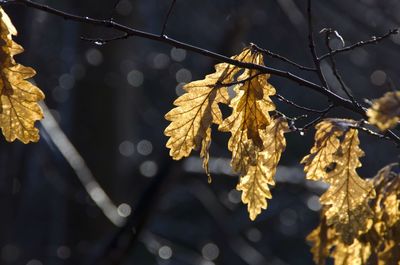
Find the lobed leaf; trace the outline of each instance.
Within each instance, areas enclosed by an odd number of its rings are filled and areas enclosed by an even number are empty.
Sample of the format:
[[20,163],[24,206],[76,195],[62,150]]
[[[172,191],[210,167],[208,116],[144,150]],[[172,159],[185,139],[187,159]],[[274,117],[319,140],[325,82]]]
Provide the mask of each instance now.
[[[238,67],[224,63],[215,65],[215,72],[206,76],[204,80],[198,80],[187,84],[183,87],[186,92],[174,101],[175,108],[168,112],[164,117],[171,122],[164,132],[166,136],[170,137],[166,145],[170,150],[171,157],[176,160],[189,156],[192,150],[202,148],[201,156],[204,158],[204,166],[208,173],[208,151],[211,140],[211,132],[210,128],[212,123],[219,124],[222,122],[222,114],[218,105],[219,103],[228,104],[230,99],[229,98],[227,87],[233,82],[236,75],[240,70]],[[245,50],[240,54],[231,58],[235,59],[240,59],[246,56],[251,51]]]
[[371,107],[367,110],[367,114],[370,123],[377,126],[381,131],[385,131],[396,126],[400,119],[400,92],[388,92],[384,94],[381,98],[374,100]]
[[[328,222],[325,213],[321,219],[321,224],[315,230],[311,232],[307,238],[312,244],[312,252],[314,257],[314,261],[318,264],[325,264],[325,260],[329,257],[334,258],[334,265],[359,264],[376,264],[380,265],[393,264],[398,264],[400,257],[400,238],[399,234],[400,228],[399,210],[400,200],[400,180],[399,175],[394,168],[399,166],[396,164],[391,164],[380,170],[374,178],[368,181],[372,185],[373,185],[377,195],[370,202],[370,207],[373,214],[367,229],[358,233],[352,242],[347,242],[341,235],[342,231],[334,224]],[[329,206],[325,206],[322,211],[326,212]]]
[[0,72],[0,126],[7,141],[13,142],[16,138],[25,143],[32,141],[36,143],[39,139],[39,131],[34,125],[36,121],[43,118],[43,113],[37,102],[44,99],[44,95],[41,90],[26,80],[32,78],[36,73],[32,68],[26,67],[15,62],[14,57],[17,54],[23,52],[23,48],[17,44],[12,40],[12,36],[18,34],[6,13],[0,7],[0,14],[1,18],[0,23],[0,43],[1,47],[0,52],[1,67]]
[[333,161],[333,156],[337,151],[340,145],[339,137],[344,133],[329,120],[325,120],[316,125],[315,143],[311,150],[309,155],[305,156],[300,162],[304,164],[304,170],[306,173],[306,178],[312,180],[324,180],[327,176],[327,169]]
[[237,190],[242,191],[242,199],[243,203],[247,204],[251,220],[255,220],[256,216],[261,213],[261,209],[267,209],[267,200],[272,198],[268,185],[275,185],[274,177],[280,157],[286,146],[286,141],[284,137],[285,132],[289,131],[288,125],[285,119],[281,118],[276,119],[272,119],[270,125],[264,130],[260,131],[260,135],[266,148],[257,154],[256,164],[250,166],[246,174],[240,178],[240,182],[237,186]]

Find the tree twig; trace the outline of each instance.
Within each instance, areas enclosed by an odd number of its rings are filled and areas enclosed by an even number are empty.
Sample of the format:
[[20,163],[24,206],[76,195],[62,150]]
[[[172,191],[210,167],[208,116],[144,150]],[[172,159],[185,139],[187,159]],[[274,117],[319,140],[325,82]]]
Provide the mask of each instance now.
[[320,121],[328,114],[330,110],[334,108],[335,106],[336,105],[332,104],[324,110],[319,116],[310,122],[301,127],[300,126],[297,130],[301,132],[306,131],[306,130],[314,125]]
[[170,5],[166,16],[164,20],[163,26],[161,31],[160,36],[163,36],[165,34],[169,18],[175,5],[176,1],[177,0],[172,0]]
[[173,46],[191,51],[216,60],[237,66],[242,68],[253,69],[266,73],[285,78],[316,91],[326,96],[333,102],[361,115],[365,115],[365,111],[355,108],[350,100],[348,100],[328,90],[324,87],[286,71],[281,70],[262,65],[259,65],[251,63],[242,62],[214,52],[189,44],[164,36],[135,29],[118,23],[111,20],[105,20],[76,15],[61,11],[57,9],[28,0],[0,0],[0,4],[21,4],[33,8],[61,17],[65,19],[87,24],[108,28],[112,28],[128,35],[127,37],[135,36],[165,43]]
[[325,113],[330,107],[325,108],[327,109],[320,110],[306,107],[299,105],[296,103],[286,98],[279,94],[278,94],[273,95],[279,99],[279,100],[288,104],[299,109],[309,112],[316,113]]
[[357,48],[372,44],[375,44],[390,37],[391,36],[399,33],[399,29],[395,28],[397,29],[392,29],[390,30],[385,34],[379,37],[372,37],[371,39],[364,41],[360,41],[356,43],[346,47],[340,49],[336,49],[329,53],[322,55],[318,58],[319,62],[330,56],[330,54],[333,55],[345,52],[350,51]]
[[[185,49],[202,55],[216,60],[220,62],[224,62],[238,67],[257,70],[262,73],[266,73],[281,77],[295,82],[301,86],[307,87],[325,96],[334,104],[345,108],[360,115],[364,118],[368,118],[364,108],[354,105],[352,101],[342,97],[339,95],[331,91],[325,86],[321,86],[287,71],[261,65],[239,61],[223,55],[183,42],[167,37],[169,36],[156,34],[139,30],[133,28],[116,22],[111,19],[96,19],[85,16],[81,16],[61,11],[52,7],[29,0],[0,0],[0,4],[4,5],[9,4],[19,4],[36,9],[64,18],[64,19],[86,24],[90,24],[95,26],[114,29],[127,34],[127,37],[135,36],[151,40],[168,44],[175,47]],[[388,132],[393,141],[400,145],[400,138],[391,131]]]
[[97,45],[104,45],[109,43],[109,42],[126,39],[130,36],[126,33],[122,34],[122,35],[110,38],[89,38],[81,36],[80,39],[86,41],[91,42]]
[[313,60],[314,63],[316,68],[317,73],[322,84],[329,91],[329,87],[322,70],[320,60],[318,60],[318,55],[317,55],[315,42],[314,35],[312,12],[312,0],[307,0],[307,8],[308,28],[308,36],[309,46]]
[[281,55],[274,53],[269,50],[262,48],[257,45],[253,43],[250,43],[251,46],[258,51],[266,54],[266,55],[276,59],[278,59],[289,64],[298,68],[301,70],[308,71],[316,72],[317,70],[316,68],[308,67],[301,65]]
[[[339,72],[336,64],[336,60],[334,59],[334,55],[332,54],[333,50],[330,46],[331,34],[335,32],[331,29],[326,29],[326,36],[325,41],[327,48],[329,51],[329,57],[332,67],[333,72],[340,85],[342,89],[348,97],[353,103],[355,105],[359,107],[361,107],[360,103],[356,101],[356,100],[353,95],[350,88],[348,88]],[[338,34],[337,31],[336,34]]]

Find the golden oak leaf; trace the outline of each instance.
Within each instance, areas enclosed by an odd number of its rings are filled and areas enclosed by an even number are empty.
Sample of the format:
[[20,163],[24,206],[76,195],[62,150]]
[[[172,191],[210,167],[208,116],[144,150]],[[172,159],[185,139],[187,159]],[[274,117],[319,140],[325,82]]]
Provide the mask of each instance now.
[[374,223],[373,227],[369,233],[372,240],[370,240],[371,245],[375,246],[375,254],[378,258],[378,265],[389,264],[397,264],[400,260],[400,209],[400,175],[395,172],[394,168],[399,166],[396,164],[390,164],[379,171],[373,180],[377,195],[372,204],[372,209],[374,209]]
[[400,185],[399,174],[393,172],[391,166],[387,166],[377,174],[380,174],[380,178],[384,178],[384,183],[383,190],[380,191],[377,196],[377,200],[379,204],[380,209],[383,214],[381,217],[384,222],[385,226],[389,227],[389,228],[395,225],[400,221]]
[[31,141],[35,142],[39,140],[39,134],[38,129],[34,127],[35,121],[39,120],[43,118],[43,113],[37,102],[45,98],[43,92],[27,80],[36,74],[32,68],[26,67],[16,63],[13,56],[23,51],[22,47],[15,43],[12,39],[12,35],[16,35],[16,31],[9,18],[4,11],[0,8],[1,21],[0,23],[1,35],[0,33],[1,40],[0,61],[1,59],[0,80],[0,126],[7,141],[13,141],[17,138],[25,144]]
[[302,160],[301,163],[305,164],[304,169],[306,173],[306,178],[312,180],[324,180],[327,176],[327,169],[333,161],[333,156],[340,146],[340,142],[338,138],[344,133],[340,130],[329,120],[325,120],[316,125],[315,143],[311,150],[309,155],[305,156]]
[[335,261],[335,265],[362,265],[367,264],[367,261],[371,254],[372,250],[370,243],[365,244],[355,239],[351,245],[348,245],[340,241],[337,242],[331,256]]
[[313,258],[314,262],[318,265],[325,265],[326,258],[329,257],[331,247],[335,238],[334,232],[326,223],[326,219],[323,212],[320,225],[311,232],[305,239],[312,244],[311,253],[313,254]]
[[373,100],[372,106],[367,110],[367,114],[370,123],[377,126],[380,130],[385,131],[391,128],[395,127],[400,119],[400,92],[388,92],[384,94],[381,98]]
[[343,240],[346,244],[350,244],[359,233],[367,229],[368,222],[371,218],[372,214],[368,205],[369,199],[374,197],[375,194],[372,183],[363,179],[357,174],[356,169],[361,166],[359,158],[365,154],[359,147],[358,131],[355,129],[349,129],[346,133],[340,147],[333,157],[333,161],[336,165],[334,169],[330,172],[324,181],[330,184],[329,188],[320,198],[321,204],[329,206],[326,215],[328,224],[333,224],[338,233],[340,233]]
[[[223,121],[218,130],[225,132],[231,132],[231,137],[228,143],[228,148],[232,153],[232,157],[231,164],[234,171],[242,174],[246,174],[250,165],[255,165],[256,161],[256,153],[264,149],[264,145],[260,133],[270,122],[270,118],[269,111],[275,110],[275,106],[270,98],[270,96],[275,94],[275,88],[268,83],[269,75],[261,74],[256,70],[247,69],[238,77],[239,83],[233,88],[236,93],[235,97],[231,102],[232,114]],[[243,58],[243,61],[263,65],[263,56],[259,53],[250,52],[247,57]]]
[[289,131],[288,124],[284,118],[278,118],[276,119],[272,119],[270,124],[264,130],[260,130],[260,135],[264,144],[265,149],[257,154],[256,164],[250,166],[246,174],[240,178],[240,182],[237,186],[237,190],[242,191],[242,199],[243,203],[248,204],[248,210],[251,220],[255,220],[256,216],[261,212],[261,209],[267,209],[267,199],[271,199],[271,194],[268,185],[275,185],[274,177],[278,163],[286,145],[286,141],[284,137],[285,132]]
[[1,61],[7,64],[15,64],[13,56],[23,52],[23,48],[12,40],[12,36],[17,35],[17,31],[10,19],[3,9],[0,6],[0,18],[1,16],[0,25],[0,43],[1,49],[0,53]]
[[229,65],[223,64],[216,67],[216,72],[207,76],[204,80],[195,81],[185,85],[184,88],[187,92],[173,102],[177,107],[173,109],[165,115],[165,118],[171,122],[169,126],[165,129],[165,135],[170,137],[167,143],[167,147],[170,148],[170,154],[174,159],[178,160],[189,155],[192,150],[199,148],[206,135],[206,132],[213,122],[219,124],[222,120],[222,114],[217,103],[223,103],[227,104],[229,101],[229,96],[226,87],[219,85],[226,78],[225,69]]
[[310,234],[307,239],[312,242],[313,246],[311,250],[317,264],[323,264],[328,252],[334,260],[334,265],[361,264],[372,264],[385,265],[389,264],[398,265],[400,261],[400,219],[399,215],[400,189],[400,175],[395,168],[399,165],[394,163],[382,168],[373,179],[367,181],[373,184],[376,193],[376,197],[370,200],[370,204],[373,214],[372,223],[367,231],[360,231],[351,244],[345,242],[341,235],[342,231],[338,230],[336,224],[328,224],[326,221],[325,212],[329,206],[324,206],[320,226],[312,232]]
[[[201,156],[204,162],[203,164],[209,176],[208,167],[208,162],[209,158],[208,151],[211,140],[211,130],[209,130],[212,123],[219,124],[222,122],[222,114],[218,105],[220,103],[229,104],[229,97],[227,87],[233,82],[236,75],[241,69],[235,66],[224,63],[220,63],[215,66],[215,72],[206,76],[205,79],[191,82],[187,84],[183,87],[186,92],[174,101],[175,108],[168,112],[165,116],[167,120],[171,121],[170,125],[164,130],[165,135],[170,137],[166,145],[170,150],[170,154],[173,159],[178,160],[189,155],[193,149],[199,149],[201,146]],[[240,54],[232,57],[232,59],[239,60],[247,56],[250,51],[246,49]]]

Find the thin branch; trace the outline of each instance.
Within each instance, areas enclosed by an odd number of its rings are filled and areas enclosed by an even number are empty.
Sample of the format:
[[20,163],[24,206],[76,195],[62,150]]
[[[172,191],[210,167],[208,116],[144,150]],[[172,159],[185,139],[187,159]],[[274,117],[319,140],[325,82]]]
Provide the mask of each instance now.
[[[96,19],[64,12],[54,8],[28,0],[0,0],[0,4],[19,4],[36,9],[64,18],[64,19],[105,28],[111,28],[127,34],[127,37],[135,36],[159,42],[168,44],[175,47],[185,49],[216,60],[220,62],[224,62],[242,68],[252,69],[260,71],[262,73],[266,73],[281,77],[295,82],[301,86],[307,87],[325,96],[334,104],[345,108],[355,113],[360,114],[363,118],[367,118],[364,108],[356,106],[349,100],[329,90],[325,87],[314,83],[290,72],[261,65],[239,61],[231,58],[202,48],[183,42],[170,38],[165,35],[154,34],[149,32],[138,30],[122,24],[120,24],[110,19]],[[392,132],[389,132],[391,138],[400,145],[400,138]]]
[[367,128],[363,126],[362,127],[363,122],[358,125],[349,126],[352,128],[357,129],[366,133],[375,137],[378,137],[379,139],[392,140],[391,138],[386,135],[381,134]]
[[[339,72],[337,67],[336,64],[336,60],[334,59],[334,55],[332,54],[333,50],[330,46],[331,35],[335,32],[331,29],[326,29],[326,38],[325,40],[327,48],[329,51],[329,57],[332,67],[333,72],[336,78],[339,82],[342,89],[355,106],[361,107],[360,103],[357,102],[352,93],[350,88],[348,88]],[[338,34],[337,31],[336,34]]]
[[319,113],[325,113],[330,107],[325,108],[327,109],[319,110],[310,108],[299,105],[292,101],[287,99],[281,95],[279,94],[275,94],[275,98],[276,96],[279,100],[288,104],[299,109],[304,110],[308,112]]
[[314,72],[318,70],[316,68],[308,67],[301,65],[283,56],[272,52],[266,49],[260,47],[253,43],[250,43],[251,46],[258,51],[266,54],[266,55],[276,59],[278,59],[289,64],[298,68],[301,70],[308,71],[312,71]]
[[110,38],[89,38],[81,36],[80,39],[86,41],[91,42],[97,45],[104,45],[114,41],[126,39],[130,36],[126,33],[122,34],[122,35]]
[[266,73],[285,78],[299,84],[299,85],[307,87],[324,95],[337,104],[342,106],[354,112],[365,116],[365,111],[354,107],[351,101],[344,98],[328,90],[324,87],[302,78],[289,72],[273,68],[267,66],[250,63],[242,62],[231,58],[202,48],[176,40],[168,37],[139,30],[123,25],[111,20],[96,19],[77,15],[61,11],[57,9],[28,0],[0,0],[0,4],[20,4],[46,12],[63,18],[69,20],[75,21],[80,23],[89,24],[101,27],[110,28],[126,33],[128,37],[135,36],[171,45],[175,47],[185,49],[219,61],[234,65],[238,67],[257,70],[263,73]]
[[399,33],[399,29],[397,27],[396,29],[392,29],[390,30],[385,34],[379,37],[375,37],[375,36],[368,40],[364,41],[360,41],[356,43],[346,47],[339,49],[334,50],[330,53],[327,53],[319,57],[318,60],[321,61],[330,56],[331,53],[333,55],[353,50],[357,48],[372,44],[375,44],[388,38],[393,35],[395,35]]
[[176,0],[172,0],[168,11],[166,16],[164,20],[163,26],[161,31],[160,36],[163,36],[165,33],[167,26],[168,21],[174,7],[176,2]]
[[334,108],[335,106],[336,105],[332,104],[322,113],[316,118],[310,122],[303,126],[298,128],[297,130],[301,132],[306,130],[314,125],[323,119],[330,111],[330,110]]
[[322,84],[328,91],[329,89],[328,84],[323,73],[320,60],[318,60],[318,56],[316,52],[316,48],[314,36],[313,22],[312,15],[312,0],[308,0],[307,3],[307,8],[308,28],[308,36],[309,46],[312,56],[314,64],[316,68],[317,73]]

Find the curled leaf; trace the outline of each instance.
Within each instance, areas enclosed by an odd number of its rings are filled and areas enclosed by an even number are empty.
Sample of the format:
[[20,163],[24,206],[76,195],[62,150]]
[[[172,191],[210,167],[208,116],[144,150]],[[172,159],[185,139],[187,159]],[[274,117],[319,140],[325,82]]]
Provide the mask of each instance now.
[[383,97],[374,100],[371,107],[367,110],[367,114],[370,123],[377,126],[381,131],[385,131],[396,126],[400,119],[400,92],[386,92]]
[[[219,130],[225,132],[230,132],[232,136],[229,140],[228,144],[228,148],[232,153],[232,159],[231,164],[235,172],[242,174],[248,172],[249,165],[255,165],[256,161],[257,152],[264,150],[264,144],[259,133],[270,123],[270,118],[269,111],[275,110],[275,106],[270,98],[275,92],[275,88],[267,82],[269,75],[261,75],[255,70],[251,70],[247,69],[240,75],[238,79],[243,81],[233,87],[236,94],[230,105],[232,109],[232,114],[223,121],[219,126]],[[261,54],[251,52],[244,58],[244,62],[250,62],[263,65],[263,59]]]

